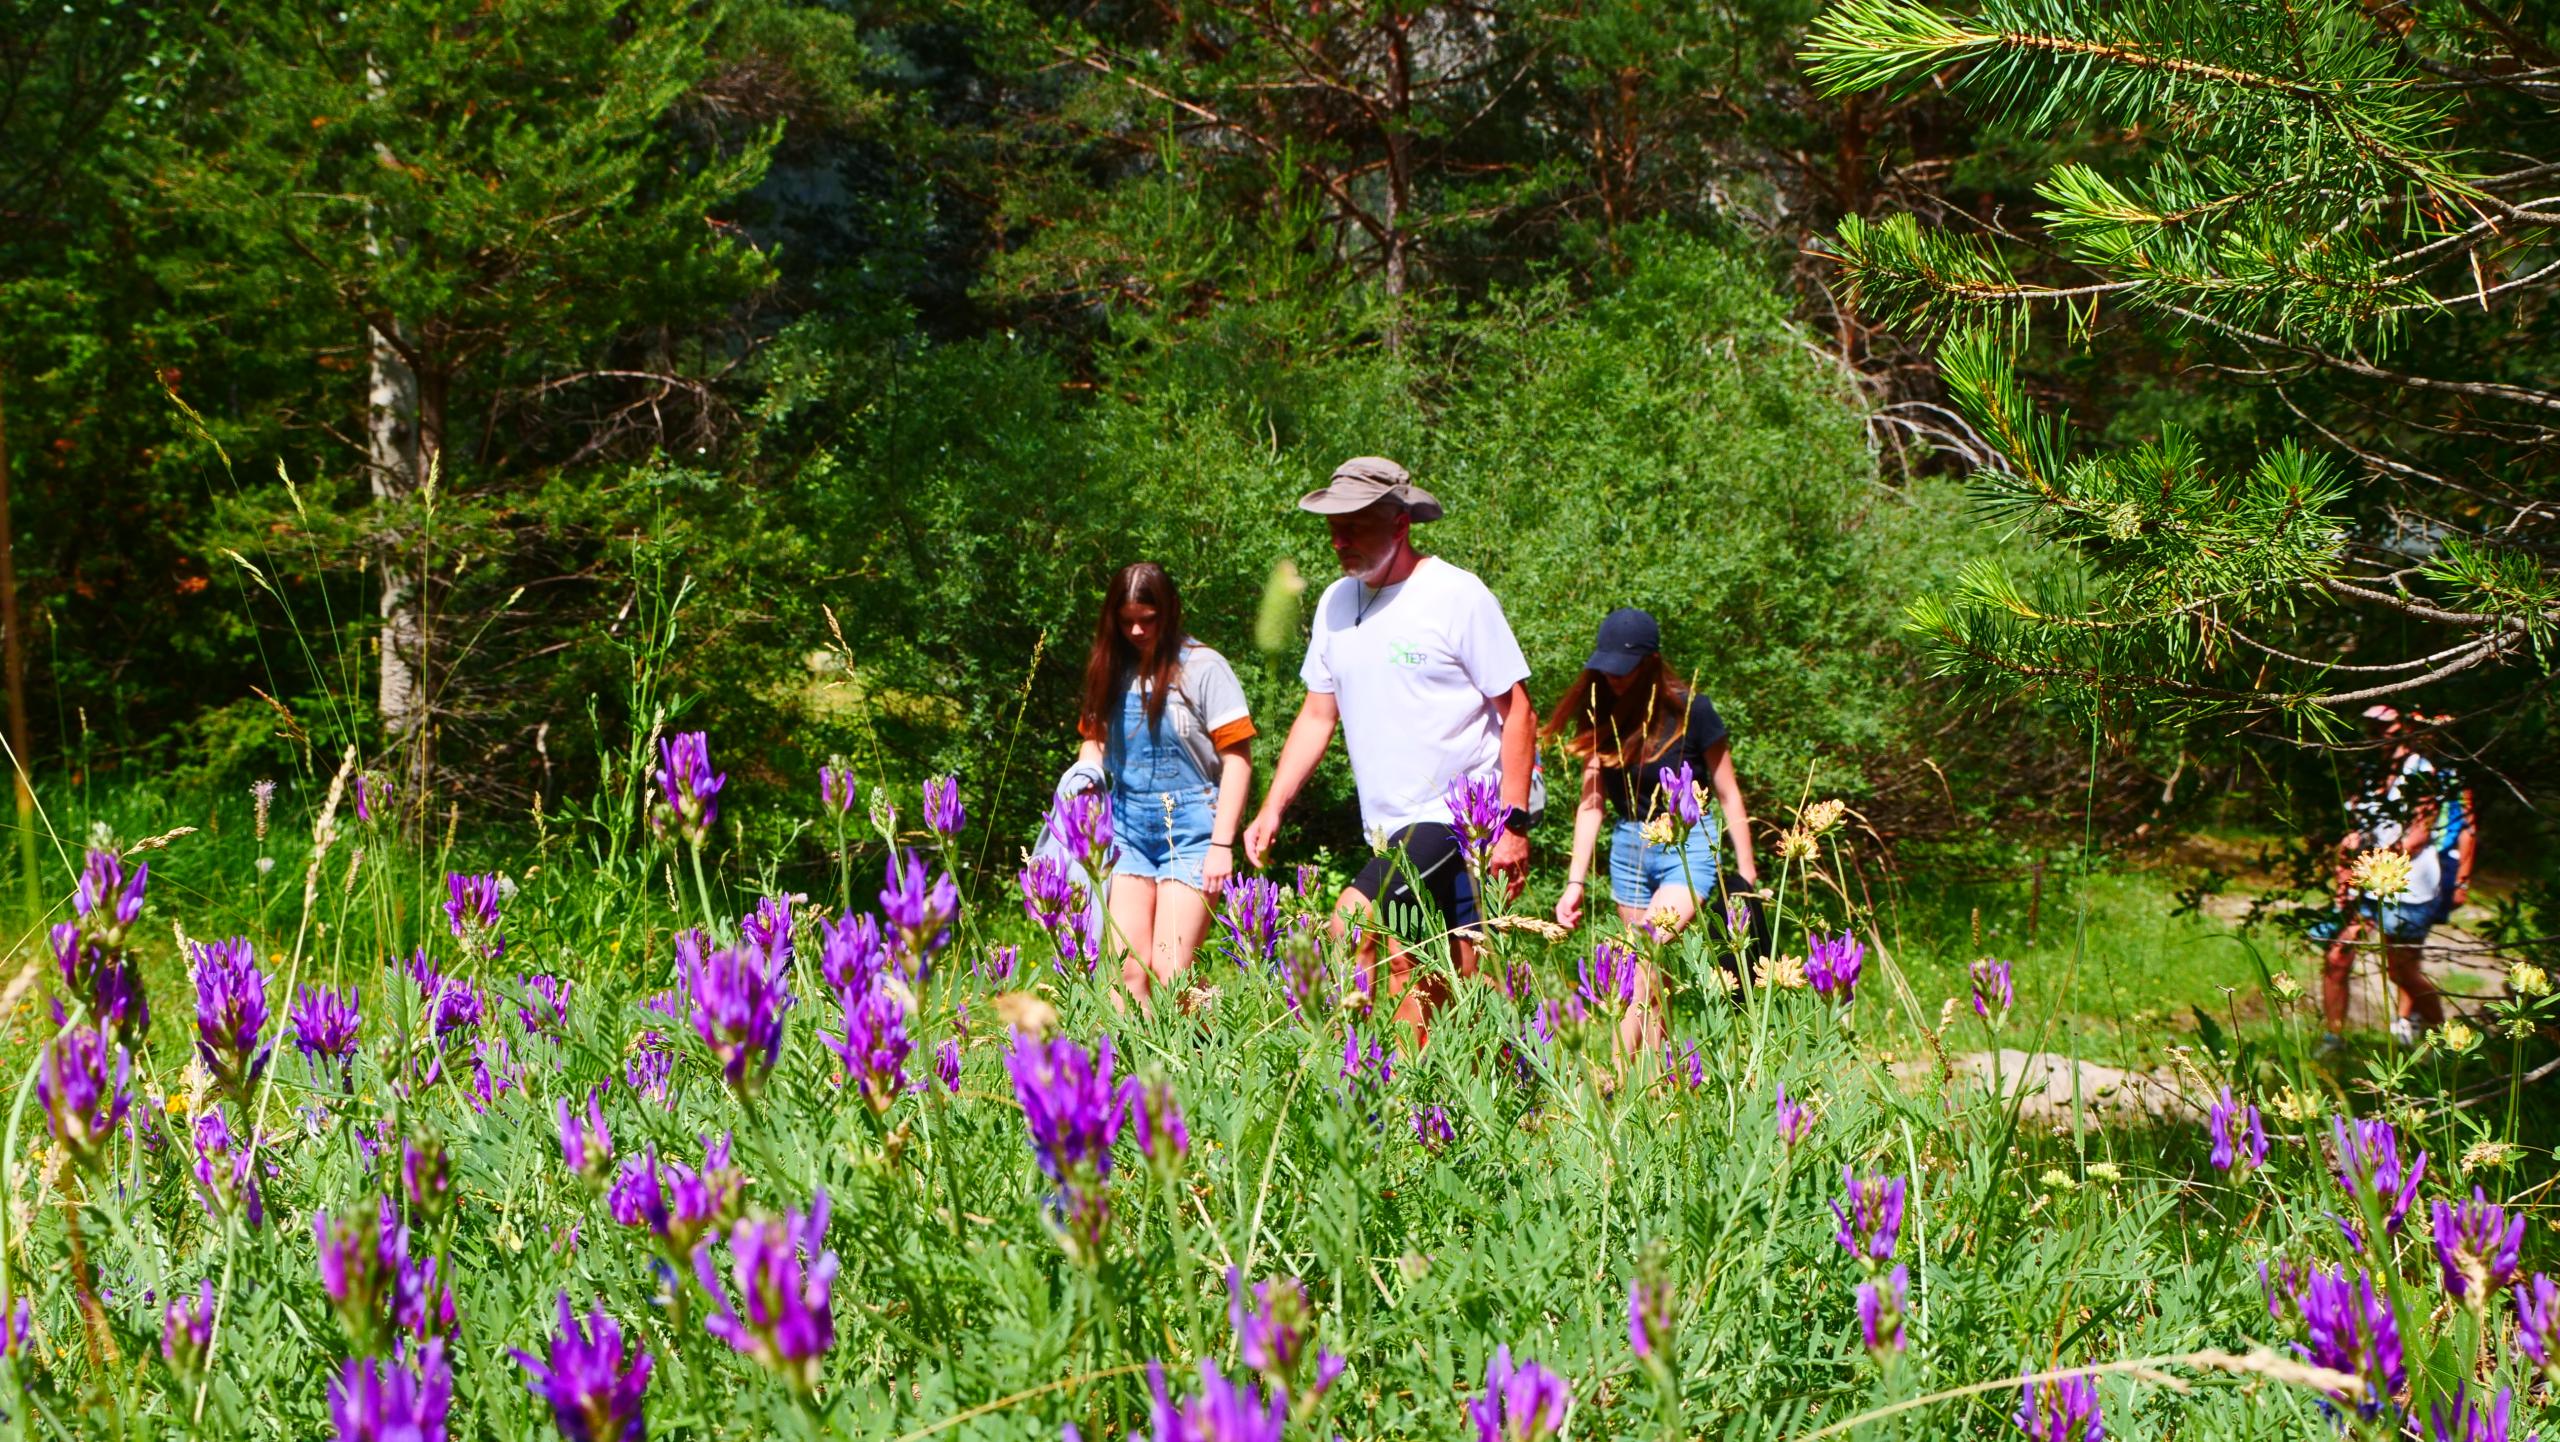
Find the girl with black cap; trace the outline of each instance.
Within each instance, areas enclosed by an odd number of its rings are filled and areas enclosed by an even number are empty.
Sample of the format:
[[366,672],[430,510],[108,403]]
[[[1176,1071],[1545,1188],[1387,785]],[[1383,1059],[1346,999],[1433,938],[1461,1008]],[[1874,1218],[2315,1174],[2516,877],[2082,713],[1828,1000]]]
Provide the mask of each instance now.
[[[1708,699],[1681,682],[1664,662],[1657,620],[1644,610],[1622,607],[1603,619],[1594,652],[1545,723],[1546,737],[1565,736],[1565,750],[1585,761],[1566,886],[1554,912],[1557,922],[1570,927],[1581,923],[1594,851],[1605,813],[1613,813],[1609,872],[1612,896],[1624,925],[1673,932],[1689,922],[1718,879],[1718,812],[1733,842],[1736,875],[1746,890],[1759,885],[1748,814],[1733,768],[1727,727]],[[1702,791],[1713,793],[1717,806],[1697,805],[1698,821],[1677,844],[1666,839],[1663,818],[1679,799],[1662,794],[1661,773],[1685,767]]]

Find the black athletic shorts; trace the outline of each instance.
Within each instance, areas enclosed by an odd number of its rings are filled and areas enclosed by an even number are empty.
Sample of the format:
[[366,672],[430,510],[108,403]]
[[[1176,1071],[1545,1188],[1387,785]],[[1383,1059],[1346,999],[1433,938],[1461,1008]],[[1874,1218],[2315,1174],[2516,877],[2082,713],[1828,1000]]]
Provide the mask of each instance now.
[[[1386,850],[1370,859],[1350,885],[1373,901],[1377,927],[1401,938],[1410,925],[1406,920],[1418,908],[1425,913],[1425,934],[1472,928],[1480,918],[1475,893],[1453,825],[1426,821],[1407,826],[1391,835]],[[1421,881],[1419,896],[1413,882]]]

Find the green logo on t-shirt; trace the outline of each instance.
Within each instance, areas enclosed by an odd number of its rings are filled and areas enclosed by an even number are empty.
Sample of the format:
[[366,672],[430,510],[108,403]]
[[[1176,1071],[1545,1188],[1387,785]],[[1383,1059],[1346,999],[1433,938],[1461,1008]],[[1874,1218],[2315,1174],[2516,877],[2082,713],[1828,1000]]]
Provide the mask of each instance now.
[[1420,648],[1411,643],[1403,641],[1390,641],[1386,650],[1386,659],[1392,664],[1410,667],[1418,667],[1424,664],[1425,657]]

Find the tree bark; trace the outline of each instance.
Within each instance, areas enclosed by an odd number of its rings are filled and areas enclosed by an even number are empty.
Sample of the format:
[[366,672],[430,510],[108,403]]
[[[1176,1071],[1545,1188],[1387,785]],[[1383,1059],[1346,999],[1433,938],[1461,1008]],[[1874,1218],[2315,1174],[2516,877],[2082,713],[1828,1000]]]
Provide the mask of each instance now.
[[14,566],[14,528],[11,510],[11,484],[4,395],[0,395],[0,669],[5,671],[6,710],[20,865],[26,900],[32,912],[39,907],[38,857],[34,823],[34,802],[29,774],[29,728],[25,694],[25,656]]
[[424,484],[426,459],[420,433],[420,396],[417,376],[389,335],[369,326],[368,460],[376,509],[386,520],[381,554],[380,628],[377,709],[394,749],[413,754],[421,736],[425,712],[423,600],[425,585],[416,548],[407,543],[399,521]]

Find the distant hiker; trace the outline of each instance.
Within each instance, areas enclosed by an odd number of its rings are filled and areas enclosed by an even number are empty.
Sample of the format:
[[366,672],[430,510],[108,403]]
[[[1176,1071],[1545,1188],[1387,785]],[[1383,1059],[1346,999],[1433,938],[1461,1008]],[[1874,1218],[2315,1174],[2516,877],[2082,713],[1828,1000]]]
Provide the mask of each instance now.
[[1234,870],[1234,843],[1251,784],[1250,739],[1256,734],[1241,686],[1227,660],[1185,631],[1177,588],[1161,565],[1141,561],[1118,571],[1106,591],[1086,668],[1079,726],[1079,763],[1098,764],[1109,778],[1112,824],[1119,855],[1109,884],[1108,909],[1121,954],[1123,983],[1143,1003],[1156,983],[1169,981],[1188,966],[1207,927],[1209,906]]
[[[1577,928],[1584,918],[1590,871],[1604,816],[1614,816],[1609,843],[1609,890],[1622,924],[1667,934],[1685,927],[1718,886],[1720,829],[1732,836],[1739,889],[1757,890],[1757,867],[1746,806],[1733,768],[1728,728],[1708,698],[1680,681],[1662,655],[1659,624],[1647,611],[1622,607],[1603,618],[1591,656],[1546,720],[1545,736],[1565,738],[1565,751],[1584,760],[1566,884],[1553,913],[1558,924]],[[1622,1025],[1628,1047],[1655,1045],[1662,1019],[1651,995],[1658,981],[1648,969],[1639,982],[1645,991]],[[1664,773],[1689,776],[1693,794],[1675,797],[1662,787]]]
[[[2418,1028],[2438,1025],[2443,1017],[2441,998],[2422,968],[2422,946],[2435,921],[2443,879],[2442,855],[2433,842],[2439,814],[2433,765],[2409,743],[2409,729],[2396,708],[2378,704],[2364,712],[2368,737],[2380,747],[2381,757],[2348,804],[2349,831],[2340,841],[2333,899],[2342,918],[2325,955],[2323,980],[2324,1052],[2341,1048],[2355,953],[2370,937],[2380,937],[2387,973],[2403,993],[2402,1012],[2392,1023],[2392,1033],[2405,1044],[2414,1043]],[[2407,880],[2397,891],[2379,897],[2358,885],[2358,858],[2376,852],[2396,852],[2407,859]]]
[[2456,908],[2468,904],[2480,837],[2475,795],[2467,776],[2446,758],[2448,737],[2442,729],[2452,718],[2440,715],[2417,715],[2410,742],[2434,765],[2434,791],[2440,803],[2439,819],[2433,835],[2446,882],[2434,921],[2442,925]]
[[1363,925],[1362,959],[1369,962],[1380,928],[1392,928],[1389,965],[1398,1018],[1417,1028],[1442,997],[1434,984],[1415,985],[1405,947],[1433,933],[1408,934],[1419,911],[1451,935],[1457,970],[1472,975],[1478,904],[1447,798],[1456,781],[1497,782],[1501,814],[1485,868],[1516,897],[1526,874],[1536,717],[1525,683],[1529,668],[1495,597],[1475,575],[1412,547],[1411,526],[1441,517],[1441,504],[1391,460],[1364,456],[1342,464],[1324,487],[1302,496],[1299,508],[1326,517],[1342,574],[1317,603],[1301,677],[1307,693],[1285,742],[1264,801],[1245,837],[1249,860],[1262,865],[1286,811],[1341,727],[1366,830],[1381,848],[1345,890],[1335,911],[1338,930],[1349,919]]

